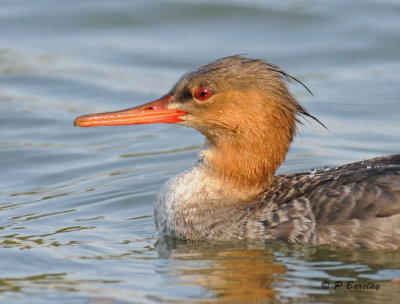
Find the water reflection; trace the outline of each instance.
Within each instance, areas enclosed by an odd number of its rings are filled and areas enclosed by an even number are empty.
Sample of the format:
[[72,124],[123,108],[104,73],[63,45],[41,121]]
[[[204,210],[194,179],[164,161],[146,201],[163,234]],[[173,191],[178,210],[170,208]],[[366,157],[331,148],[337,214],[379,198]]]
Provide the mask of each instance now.
[[216,300],[226,302],[250,302],[275,299],[277,292],[273,287],[274,282],[276,275],[285,273],[286,269],[284,265],[277,263],[272,249],[262,248],[256,245],[242,242],[213,243],[207,242],[196,242],[196,243],[176,241],[168,239],[162,239],[157,244],[157,249],[161,257],[170,259],[169,276],[180,279],[178,284],[200,286],[204,288],[209,296],[207,301]]
[[[204,288],[206,294],[201,297],[204,301],[241,302],[280,301],[303,298],[313,301],[322,301],[333,302],[339,299],[360,301],[391,300],[395,294],[399,295],[398,284],[391,280],[397,275],[389,270],[390,275],[383,281],[381,271],[399,267],[392,261],[400,261],[400,252],[357,250],[340,250],[320,247],[288,245],[277,242],[270,243],[254,242],[229,242],[225,243],[199,242],[189,242],[164,239],[157,242],[156,248],[161,258],[168,259],[168,268],[167,275],[178,280],[176,284],[184,286],[200,286]],[[356,286],[365,286],[369,283],[376,287],[360,289]],[[329,288],[321,288],[324,281],[328,282]],[[343,282],[340,288],[337,282]]]
[[21,292],[28,287],[32,288],[65,291],[71,292],[72,291],[76,291],[83,285],[96,283],[100,284],[109,283],[117,283],[120,281],[114,280],[97,280],[85,279],[77,280],[68,278],[68,273],[45,273],[37,275],[17,278],[4,278],[0,279],[0,293],[11,292]]

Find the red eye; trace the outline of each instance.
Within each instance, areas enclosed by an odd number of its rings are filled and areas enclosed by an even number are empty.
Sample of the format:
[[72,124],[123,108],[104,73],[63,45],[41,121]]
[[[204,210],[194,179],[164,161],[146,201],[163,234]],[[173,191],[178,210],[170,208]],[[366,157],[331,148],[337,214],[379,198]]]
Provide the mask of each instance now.
[[210,98],[211,93],[208,88],[203,87],[199,87],[195,92],[194,96],[199,100],[204,101]]

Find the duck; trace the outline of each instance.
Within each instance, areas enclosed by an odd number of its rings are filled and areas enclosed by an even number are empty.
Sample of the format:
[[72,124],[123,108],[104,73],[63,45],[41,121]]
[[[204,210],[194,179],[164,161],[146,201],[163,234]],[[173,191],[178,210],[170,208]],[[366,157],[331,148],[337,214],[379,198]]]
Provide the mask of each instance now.
[[74,125],[82,127],[161,123],[177,124],[195,129],[204,135],[205,141],[199,153],[198,160],[192,168],[167,180],[161,188],[154,202],[154,219],[157,232],[162,237],[195,241],[200,240],[219,241],[242,240],[282,241],[287,243],[344,248],[359,248],[393,250],[400,248],[400,154],[378,157],[327,169],[280,175],[274,174],[285,159],[302,118],[312,119],[326,128],[318,119],[310,114],[289,91],[288,82],[296,81],[309,90],[303,83],[280,68],[263,60],[236,55],[218,59],[193,69],[182,76],[167,94],[154,101],[125,110],[85,115],[75,118]]

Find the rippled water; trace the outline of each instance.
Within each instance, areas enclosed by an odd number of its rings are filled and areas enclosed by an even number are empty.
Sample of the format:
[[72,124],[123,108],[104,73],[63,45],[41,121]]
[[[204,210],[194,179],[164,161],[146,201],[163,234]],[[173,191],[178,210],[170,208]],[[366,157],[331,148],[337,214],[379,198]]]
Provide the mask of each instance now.
[[[73,118],[81,114],[126,108],[151,100],[165,93],[184,72],[197,65],[227,55],[243,53],[275,63],[306,83],[315,94],[311,97],[302,87],[293,85],[292,90],[305,107],[328,126],[329,132],[314,123],[305,123],[280,171],[284,173],[321,168],[380,155],[398,153],[400,149],[400,51],[400,4],[396,1],[241,1],[229,0],[207,1],[2,1],[0,11],[0,236],[0,303],[127,303],[171,301],[198,302],[232,301],[362,303],[390,302],[399,297],[400,284],[391,280],[400,278],[400,253],[362,250],[342,250],[261,242],[193,243],[158,240],[153,227],[152,204],[155,192],[168,177],[191,167],[203,138],[193,130],[171,125],[151,125],[82,129],[72,127]],[[359,285],[345,285],[350,281],[380,285],[379,289],[354,289]],[[335,289],[335,281],[342,281],[344,285]]]

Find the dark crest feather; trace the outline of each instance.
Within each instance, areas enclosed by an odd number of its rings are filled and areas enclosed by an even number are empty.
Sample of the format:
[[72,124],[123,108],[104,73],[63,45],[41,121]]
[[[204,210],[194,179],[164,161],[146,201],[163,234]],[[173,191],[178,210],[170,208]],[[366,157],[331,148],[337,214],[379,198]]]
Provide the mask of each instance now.
[[[278,73],[288,80],[290,81],[292,80],[298,83],[304,87],[312,96],[314,96],[312,92],[305,84],[295,77],[288,74],[277,66],[272,64],[268,64],[270,63],[267,64],[271,67],[271,70],[277,73]],[[321,121],[314,116],[310,114],[302,107],[300,107],[299,111],[298,111],[301,115],[306,116],[314,120],[327,130],[329,130]]]

